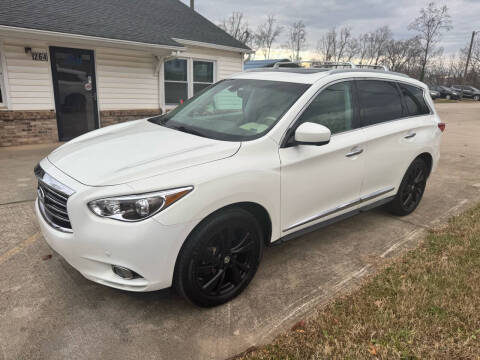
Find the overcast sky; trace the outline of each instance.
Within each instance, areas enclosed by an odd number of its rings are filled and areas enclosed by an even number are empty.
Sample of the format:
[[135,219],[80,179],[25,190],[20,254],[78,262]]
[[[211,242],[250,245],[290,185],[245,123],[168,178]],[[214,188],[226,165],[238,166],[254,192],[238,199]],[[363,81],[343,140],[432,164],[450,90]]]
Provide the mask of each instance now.
[[[409,23],[418,15],[421,8],[425,6],[431,0],[290,0],[195,0],[196,10],[213,22],[217,24],[230,15],[234,11],[243,12],[250,25],[254,30],[267,14],[275,14],[282,24],[288,24],[302,19],[306,25],[308,43],[311,48],[315,48],[318,38],[328,29],[345,25],[350,25],[355,33],[367,32],[388,24],[396,38],[407,38],[415,34],[407,29]],[[444,35],[442,43],[446,53],[453,53],[469,43],[472,30],[480,30],[480,0],[437,0],[437,5],[447,5],[452,19],[453,29]],[[181,0],[188,4],[190,0]]]

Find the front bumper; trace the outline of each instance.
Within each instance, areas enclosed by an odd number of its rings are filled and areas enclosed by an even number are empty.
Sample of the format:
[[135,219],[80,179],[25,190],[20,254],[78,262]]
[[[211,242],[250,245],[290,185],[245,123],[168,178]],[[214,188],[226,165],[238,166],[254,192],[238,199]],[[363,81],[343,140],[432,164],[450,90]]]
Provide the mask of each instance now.
[[[71,265],[87,278],[95,282],[115,288],[132,291],[153,291],[171,286],[177,256],[184,241],[193,227],[193,223],[185,223],[173,225],[163,225],[153,217],[139,222],[127,223],[111,219],[101,218],[88,211],[84,194],[98,189],[85,189],[83,184],[74,184],[71,179],[53,169],[43,169],[48,172],[59,181],[65,181],[78,192],[69,198],[67,205],[73,232],[68,233],[57,230],[46,221],[40,212],[38,198],[35,204],[35,208],[41,231],[47,243]],[[142,277],[129,280],[124,279],[113,272],[112,265],[121,266],[132,270]]]

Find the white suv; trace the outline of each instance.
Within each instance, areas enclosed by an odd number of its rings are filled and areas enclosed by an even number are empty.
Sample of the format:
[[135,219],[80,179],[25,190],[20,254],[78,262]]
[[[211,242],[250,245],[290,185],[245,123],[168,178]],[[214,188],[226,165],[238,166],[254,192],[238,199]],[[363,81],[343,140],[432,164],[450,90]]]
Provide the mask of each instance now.
[[61,146],[40,162],[35,171],[39,181],[36,210],[42,232],[48,244],[88,279],[116,288],[134,291],[149,291],[173,286],[187,299],[200,306],[214,306],[232,299],[248,285],[258,268],[264,246],[284,241],[381,204],[386,204],[395,215],[406,215],[413,211],[421,200],[429,174],[438,162],[440,138],[444,127],[436,113],[426,85],[403,75],[384,71],[353,69],[329,69],[277,68],[237,74],[210,87],[174,110],[162,116],[115,125],[85,134]]

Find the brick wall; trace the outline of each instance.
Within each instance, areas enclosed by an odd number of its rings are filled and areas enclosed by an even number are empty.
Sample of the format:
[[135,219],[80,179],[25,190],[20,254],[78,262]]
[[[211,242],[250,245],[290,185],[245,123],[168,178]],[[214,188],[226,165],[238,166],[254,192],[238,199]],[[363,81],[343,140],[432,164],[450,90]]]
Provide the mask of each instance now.
[[[53,110],[37,111],[0,111],[0,147],[30,144],[36,144],[58,142],[58,135],[56,115]],[[102,127],[123,122],[157,115],[162,113],[161,109],[147,109],[143,110],[124,110],[100,111],[100,123]]]
[[100,123],[102,127],[127,121],[149,117],[161,114],[163,110],[159,109],[145,109],[141,110],[109,110],[100,112]]
[[58,141],[57,121],[54,110],[43,110],[41,111],[0,111],[0,147],[18,145],[48,143]]

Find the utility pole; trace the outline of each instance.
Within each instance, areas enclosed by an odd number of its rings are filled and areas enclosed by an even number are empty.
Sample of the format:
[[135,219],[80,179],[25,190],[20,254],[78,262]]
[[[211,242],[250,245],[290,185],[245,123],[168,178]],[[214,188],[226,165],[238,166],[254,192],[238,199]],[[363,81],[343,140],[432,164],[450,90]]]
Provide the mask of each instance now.
[[[467,75],[469,63],[471,57],[471,53],[474,41],[475,36],[477,32],[478,31],[473,31],[472,33],[471,40],[467,57],[464,73],[463,80],[463,85],[465,85],[465,82]],[[463,99],[463,86],[462,88],[461,95],[461,99]],[[190,0],[192,1],[194,0]]]
[[190,7],[193,11],[194,9],[194,0],[190,0]]

